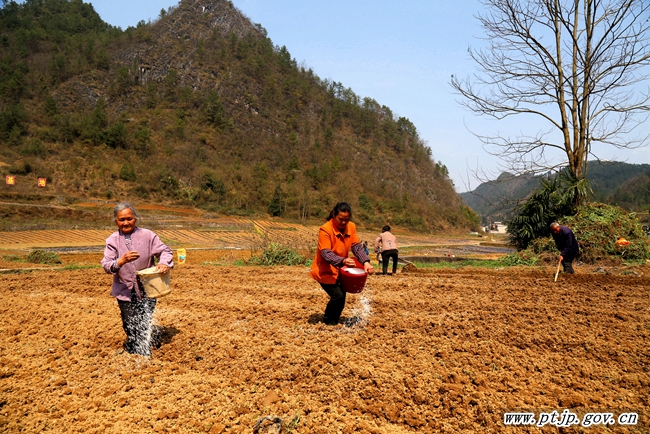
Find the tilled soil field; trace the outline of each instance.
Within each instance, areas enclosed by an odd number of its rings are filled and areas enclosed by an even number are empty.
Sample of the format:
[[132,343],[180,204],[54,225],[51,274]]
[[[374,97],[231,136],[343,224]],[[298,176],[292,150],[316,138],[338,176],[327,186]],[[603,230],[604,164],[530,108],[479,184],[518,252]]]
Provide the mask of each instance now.
[[[350,294],[341,324],[332,327],[319,323],[328,298],[303,267],[251,267],[200,265],[218,261],[218,251],[196,251],[172,271],[173,293],[159,301],[154,317],[158,345],[150,359],[122,352],[123,333],[117,303],[109,294],[111,278],[99,268],[25,271],[0,275],[0,432],[150,433],[155,432],[251,433],[261,416],[277,416],[283,420],[282,432],[308,433],[567,432],[649,432],[650,384],[650,281],[648,270],[627,276],[590,274],[584,265],[575,276],[562,275],[553,283],[554,269],[506,269],[494,271],[474,268],[400,273],[394,276],[371,276],[362,294]],[[605,427],[505,426],[505,412],[548,413],[567,409],[584,421],[588,412],[611,412],[615,422]],[[101,252],[65,256],[64,264],[98,264]],[[619,420],[620,413],[637,413],[638,419]]]

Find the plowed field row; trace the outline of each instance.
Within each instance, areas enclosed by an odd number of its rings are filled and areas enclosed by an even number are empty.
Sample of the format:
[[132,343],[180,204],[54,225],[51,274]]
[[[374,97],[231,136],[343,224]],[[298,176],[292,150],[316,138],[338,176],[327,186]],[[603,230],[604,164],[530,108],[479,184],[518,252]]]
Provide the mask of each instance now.
[[[65,231],[46,230],[42,231],[0,232],[0,249],[15,249],[41,247],[86,246],[95,246],[104,245],[106,238],[113,232],[109,230],[75,230]],[[253,246],[256,240],[260,238],[255,232],[212,231],[206,232],[194,230],[158,230],[158,235],[171,246],[186,246],[190,247],[203,246],[211,246],[218,248],[240,247],[245,248]]]
[[[173,247],[204,247],[221,249],[240,248],[244,249],[259,248],[267,242],[274,242],[293,246],[300,249],[307,249],[315,247],[318,230],[318,226],[308,226],[292,223],[265,221],[228,220],[229,226],[225,229],[160,229],[156,231],[163,241]],[[40,247],[47,248],[70,246],[102,246],[112,230],[72,230],[45,230],[0,232],[0,249],[24,249]],[[475,244],[479,241],[459,240],[446,240],[431,236],[403,235],[398,234],[399,246],[441,244]],[[377,234],[361,231],[359,235],[362,240],[368,241],[371,248]]]

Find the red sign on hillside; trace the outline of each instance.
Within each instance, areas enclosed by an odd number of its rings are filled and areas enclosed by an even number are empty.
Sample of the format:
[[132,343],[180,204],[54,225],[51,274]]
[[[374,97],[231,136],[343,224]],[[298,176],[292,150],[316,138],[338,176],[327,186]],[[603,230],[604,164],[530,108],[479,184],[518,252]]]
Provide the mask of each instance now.
[[16,182],[15,176],[11,175],[7,175],[6,178],[6,185],[15,185],[15,180]]
[[46,187],[47,180],[45,179],[47,178],[38,178],[38,187]]

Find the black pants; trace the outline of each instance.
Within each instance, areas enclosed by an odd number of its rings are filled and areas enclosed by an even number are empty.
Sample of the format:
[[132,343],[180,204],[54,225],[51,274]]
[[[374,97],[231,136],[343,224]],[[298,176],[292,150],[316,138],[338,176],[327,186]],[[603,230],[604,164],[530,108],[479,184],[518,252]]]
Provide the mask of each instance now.
[[574,270],[572,266],[572,265],[574,258],[572,257],[568,258],[564,257],[562,262],[563,268],[565,273],[570,274],[574,274]]
[[323,322],[329,325],[334,325],[338,324],[340,317],[345,305],[346,297],[346,293],[342,288],[339,282],[332,284],[325,284],[319,282],[321,286],[330,297],[330,299],[326,307],[324,315]]
[[393,261],[392,268],[392,273],[395,274],[397,269],[398,255],[398,250],[394,249],[381,252],[382,258],[382,271],[384,275],[387,274],[388,266],[388,262],[391,257]]
[[152,332],[151,325],[154,310],[156,303],[156,299],[146,298],[138,300],[136,295],[132,292],[131,301],[118,300],[118,304],[120,309],[123,328],[127,338],[124,345],[126,351],[132,354],[139,354],[145,356],[151,356],[151,336]]

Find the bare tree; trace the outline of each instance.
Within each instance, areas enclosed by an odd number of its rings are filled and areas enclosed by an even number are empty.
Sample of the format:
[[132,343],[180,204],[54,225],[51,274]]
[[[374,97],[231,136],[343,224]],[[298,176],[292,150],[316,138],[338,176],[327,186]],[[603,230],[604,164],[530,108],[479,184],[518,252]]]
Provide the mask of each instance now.
[[[470,56],[478,64],[479,72],[472,78],[461,79],[452,75],[451,86],[463,97],[459,102],[475,113],[499,119],[520,115],[532,115],[548,125],[539,131],[525,132],[514,138],[500,134],[492,135],[477,134],[491,154],[500,156],[508,170],[518,173],[546,171],[567,165],[576,180],[583,180],[587,173],[587,160],[592,153],[591,144],[598,142],[621,148],[633,148],[646,145],[649,137],[634,130],[646,120],[650,111],[648,85],[650,57],[650,3],[646,0],[481,0],[488,12],[477,17],[486,33],[487,48],[476,51],[469,49]],[[550,162],[553,149],[560,150],[567,158],[554,164]]]

